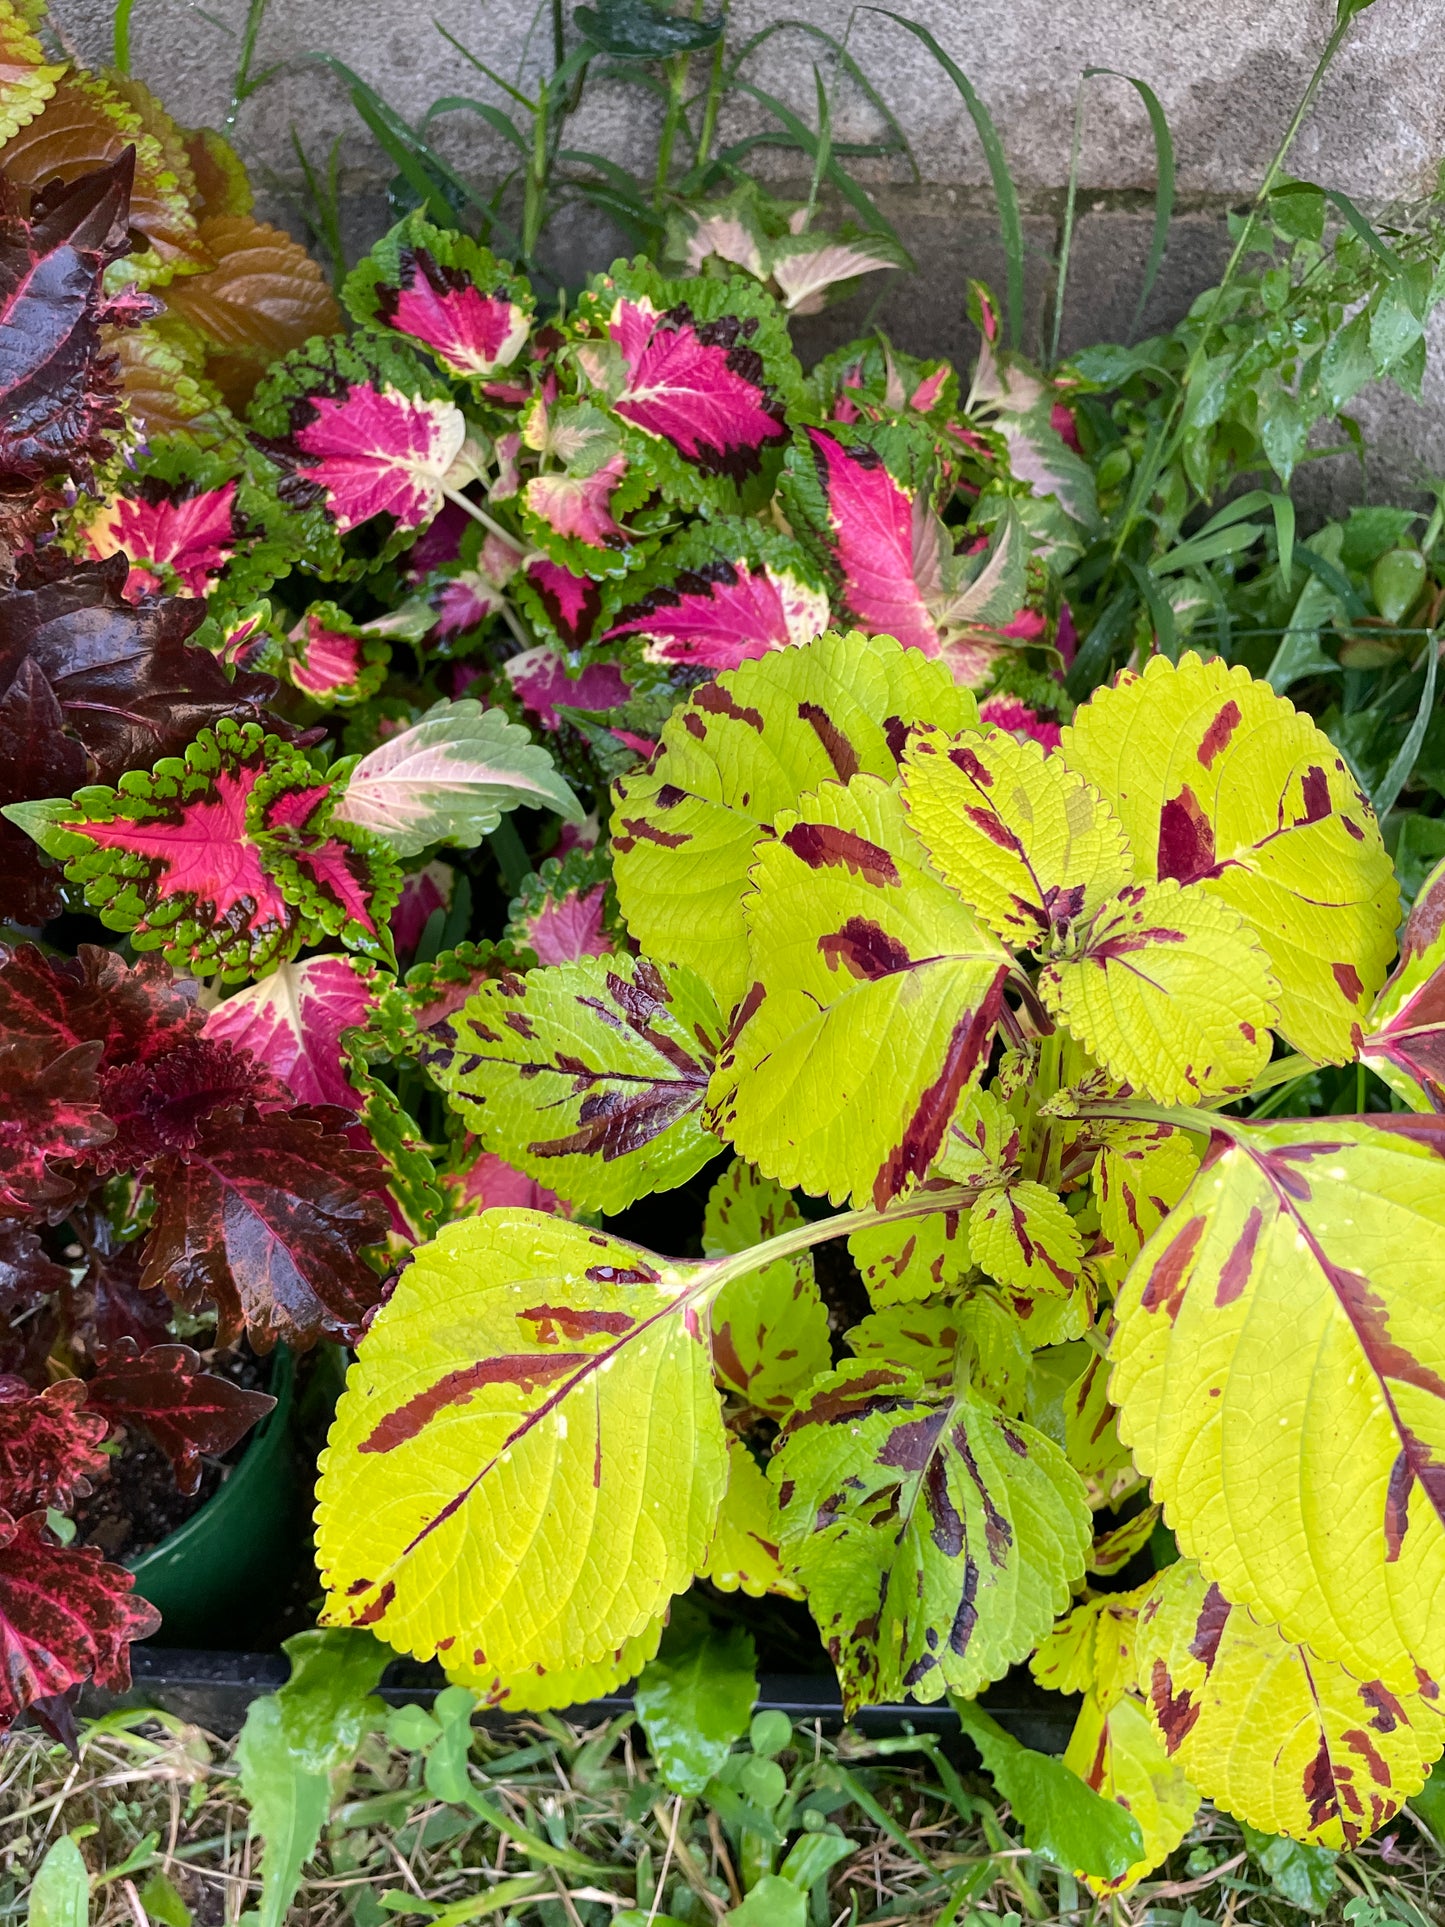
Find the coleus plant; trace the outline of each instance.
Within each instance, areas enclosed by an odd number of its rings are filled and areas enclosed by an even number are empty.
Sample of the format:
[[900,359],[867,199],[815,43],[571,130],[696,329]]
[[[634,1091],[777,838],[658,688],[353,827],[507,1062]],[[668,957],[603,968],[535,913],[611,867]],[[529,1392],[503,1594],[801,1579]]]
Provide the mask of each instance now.
[[[616,784],[610,828],[620,906],[635,947],[522,971],[496,961],[463,1002],[410,1022],[410,1046],[483,1148],[564,1199],[574,1218],[506,1203],[449,1225],[416,1255],[362,1339],[321,1469],[317,1540],[331,1623],[365,1626],[504,1706],[559,1705],[615,1686],[655,1652],[670,1601],[698,1575],[806,1596],[852,1708],[905,1695],[962,1704],[1029,1656],[1042,1682],[1085,1695],[1068,1763],[1132,1815],[1110,1853],[1079,1869],[1101,1893],[1136,1880],[1177,1845],[1204,1795],[1262,1828],[1333,1847],[1358,1843],[1418,1788],[1445,1742],[1438,1584],[1445,1557],[1445,1282],[1440,1267],[1445,877],[1421,896],[1392,979],[1399,894],[1373,813],[1329,739],[1267,686],[1217,660],[1158,658],[1093,695],[1053,747],[990,726],[936,655],[852,633],[769,654],[702,685],[667,724],[648,770]],[[692,1178],[731,1148],[709,1202],[701,1261],[665,1257],[608,1233],[594,1218]],[[1288,1119],[1262,1101],[1320,1065],[1380,1064],[1409,1110]],[[836,1356],[809,1252],[845,1237],[873,1304]],[[1180,1555],[1131,1594],[1106,1585],[1159,1536],[1161,1508]]]

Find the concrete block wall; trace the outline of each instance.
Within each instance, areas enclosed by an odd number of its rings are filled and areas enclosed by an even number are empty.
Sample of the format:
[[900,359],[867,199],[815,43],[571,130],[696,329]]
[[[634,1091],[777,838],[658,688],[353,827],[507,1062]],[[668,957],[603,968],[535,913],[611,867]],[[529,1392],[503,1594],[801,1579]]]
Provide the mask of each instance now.
[[[893,0],[897,10],[926,26],[967,72],[996,119],[1025,206],[1030,323],[1041,332],[1050,305],[1079,74],[1090,65],[1136,74],[1154,87],[1169,117],[1178,161],[1176,221],[1144,327],[1168,323],[1216,276],[1227,250],[1223,212],[1255,188],[1333,25],[1334,0]],[[234,136],[260,179],[271,219],[288,220],[286,189],[296,181],[293,129],[315,161],[339,142],[347,239],[360,249],[386,224],[385,161],[352,110],[343,82],[308,55],[337,55],[413,122],[442,95],[503,99],[444,39],[437,25],[523,87],[550,62],[550,15],[531,0],[431,0],[379,7],[374,0],[269,0],[255,63],[276,73],[235,115]],[[907,130],[921,179],[898,160],[853,163],[912,249],[920,271],[882,294],[869,290],[796,331],[805,359],[849,337],[873,315],[902,348],[968,358],[962,291],[968,276],[1003,281],[985,159],[959,96],[922,45],[893,22],[848,0],[731,0],[731,44],[784,19],[802,19],[842,39]],[[1378,209],[1428,193],[1445,158],[1445,0],[1378,0],[1360,17],[1300,133],[1291,168]],[[1130,326],[1150,233],[1155,154],[1143,105],[1123,80],[1099,78],[1088,89],[1079,174],[1080,198],[1063,332],[1065,347],[1121,336]],[[187,0],[135,0],[131,64],[184,123],[225,121],[246,0],[208,0],[204,16]],[[1390,391],[1370,391],[1358,405],[1374,447],[1367,479],[1353,462],[1322,466],[1310,482],[1318,506],[1406,489],[1445,467],[1445,326],[1421,406]],[[634,164],[652,151],[649,103],[620,83],[591,89],[568,142]],[[829,71],[823,47],[795,29],[773,35],[744,71],[811,121],[816,61]],[[509,164],[502,144],[477,115],[452,112],[437,123],[439,149],[470,178],[494,182]],[[52,20],[78,56],[96,65],[109,58],[114,0],[52,0]],[[573,280],[619,251],[618,235],[586,215],[558,226],[558,266]],[[846,79],[833,90],[834,138],[868,140],[880,131],[876,111]],[[741,101],[727,109],[724,140],[760,128],[764,116]],[[797,156],[771,156],[780,183],[798,172]]]

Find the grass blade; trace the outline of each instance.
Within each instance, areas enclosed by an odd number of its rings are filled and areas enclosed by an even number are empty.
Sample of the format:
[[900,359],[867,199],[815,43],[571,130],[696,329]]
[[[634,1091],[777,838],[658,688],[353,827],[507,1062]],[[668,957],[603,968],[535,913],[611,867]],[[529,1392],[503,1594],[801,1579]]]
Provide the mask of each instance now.
[[951,79],[967,107],[984,150],[993,184],[1007,266],[1007,309],[1010,341],[1015,350],[1023,346],[1023,234],[1017,194],[1002,142],[992,119],[964,71],[953,61],[926,27],[886,8],[871,7],[867,10],[880,13],[913,34],[931,53]]
[[1141,79],[1118,70],[1102,67],[1092,67],[1085,70],[1085,79],[1106,76],[1123,79],[1136,91],[1144,105],[1149,118],[1156,156],[1155,216],[1151,244],[1129,337],[1133,339],[1138,330],[1167,247],[1175,197],[1176,166],[1172,136],[1166,113],[1153,89]]
[[531,112],[536,112],[537,102],[508,82],[462,44],[440,21],[434,20],[435,28],[463,58],[516,102]]
[[1085,73],[1077,87],[1063,230],[1056,276],[1052,334],[1049,355],[1049,367],[1056,367],[1058,363],[1064,305],[1075,217],[1078,171],[1083,123]]
[[477,115],[505,140],[530,158],[531,142],[517,127],[514,121],[500,109],[488,103],[478,101],[470,97],[446,96],[434,101],[427,109],[420,124],[423,130],[427,129],[435,118],[445,113],[457,111],[468,111]]
[[890,150],[899,152],[906,158],[915,182],[921,181],[921,174],[906,135],[900,123],[844,44],[822,28],[801,19],[788,18],[772,23],[751,37],[737,52],[723,80],[724,89],[732,85],[744,61],[774,34],[794,29],[821,41],[833,54],[841,70],[848,75],[883,121],[890,134]]
[[1426,669],[1424,686],[1416,716],[1398,752],[1371,798],[1376,817],[1382,821],[1397,800],[1415,765],[1431,718],[1438,670],[1439,648],[1437,635],[1432,630],[1426,638]]
[[1126,556],[1123,565],[1133,577],[1148,610],[1159,652],[1171,662],[1177,662],[1179,649],[1172,608],[1149,571]]

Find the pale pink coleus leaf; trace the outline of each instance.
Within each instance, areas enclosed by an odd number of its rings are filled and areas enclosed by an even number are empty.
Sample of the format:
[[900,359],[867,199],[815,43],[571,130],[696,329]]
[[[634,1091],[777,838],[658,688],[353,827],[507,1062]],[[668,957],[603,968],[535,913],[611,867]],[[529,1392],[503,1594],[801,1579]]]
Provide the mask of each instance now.
[[611,710],[626,701],[632,690],[615,664],[604,662],[590,664],[577,677],[569,676],[563,656],[555,649],[545,643],[509,659],[503,667],[518,698],[549,732],[561,726],[559,705],[592,712]]
[[91,554],[100,559],[123,550],[133,564],[123,592],[130,602],[160,587],[160,578],[146,564],[165,565],[173,571],[184,595],[200,598],[209,592],[238,544],[234,513],[237,484],[232,480],[221,487],[174,499],[163,497],[154,501],[123,495],[110,499],[85,534]]
[[616,947],[602,925],[606,885],[600,883],[587,890],[571,890],[558,899],[547,899],[525,921],[527,940],[542,965],[572,961],[582,956],[611,954]]
[[443,504],[442,488],[467,439],[466,420],[452,402],[412,398],[393,388],[359,382],[350,384],[344,396],[316,395],[309,400],[312,417],[293,433],[297,472],[323,489],[337,531],[345,533],[384,512],[405,529],[423,526]]
[[704,473],[742,481],[759,471],[763,449],[786,441],[789,431],[782,405],[773,400],[763,383],[761,357],[739,339],[735,318],[695,324],[683,309],[660,313],[646,297],[616,301],[609,322],[609,335],[620,351],[626,373],[624,386],[612,405],[619,416],[645,432],[669,442],[681,456]]
[[414,855],[438,841],[472,847],[496,827],[503,812],[522,804],[550,808],[576,822],[585,814],[546,750],[532,743],[526,730],[470,698],[437,703],[422,719],[363,756],[351,769],[333,821],[353,823],[381,837],[400,856]]
[[920,567],[929,572],[936,563],[937,540],[928,503],[909,494],[892,475],[878,453],[865,446],[847,447],[823,430],[807,429],[825,498],[836,566],[842,578],[842,599],[856,622],[870,633],[892,635],[901,643],[936,656],[940,640],[917,576]]
[[745,221],[735,213],[719,212],[698,220],[688,238],[685,253],[685,263],[688,274],[698,274],[710,256],[740,267],[759,280],[766,279],[767,267],[759,240]]
[[527,508],[560,537],[576,539],[595,547],[619,547],[626,541],[626,533],[611,514],[610,500],[627,471],[627,458],[619,452],[601,465],[594,473],[584,476],[555,473],[534,477],[524,485],[523,498]]
[[840,241],[827,237],[802,237],[797,241],[782,244],[773,251],[771,275],[782,296],[784,309],[793,314],[806,315],[820,312],[825,305],[826,291],[837,284],[869,274],[902,266],[901,258],[876,237],[865,243]]
[[474,1159],[453,1174],[454,1193],[458,1215],[505,1207],[519,1207],[552,1215],[571,1217],[574,1207],[560,1200],[554,1192],[518,1170],[497,1154],[478,1150]]
[[807,643],[829,626],[829,597],[787,571],[720,558],[700,570],[680,570],[671,582],[655,586],[635,603],[624,607],[603,640],[634,634],[644,639],[644,653],[649,659],[726,670],[780,648]]
[[528,338],[531,323],[524,309],[504,296],[484,292],[464,270],[437,262],[425,248],[406,249],[403,259],[403,286],[381,289],[381,313],[391,326],[421,342],[458,375],[484,378],[513,363]]
[[344,1032],[365,1022],[375,1004],[373,967],[355,959],[332,955],[282,965],[267,977],[226,998],[207,1015],[204,1035],[213,1040],[227,1041],[250,1052],[284,1085],[295,1103],[338,1105],[358,1111],[363,1101],[349,1081],[340,1040]]

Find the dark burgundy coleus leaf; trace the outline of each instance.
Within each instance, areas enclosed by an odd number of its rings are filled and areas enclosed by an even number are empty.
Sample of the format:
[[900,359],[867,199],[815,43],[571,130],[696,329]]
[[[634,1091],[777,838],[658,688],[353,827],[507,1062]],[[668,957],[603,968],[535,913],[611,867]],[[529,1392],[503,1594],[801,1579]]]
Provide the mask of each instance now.
[[90,1406],[109,1420],[144,1430],[169,1457],[180,1491],[189,1494],[199,1488],[202,1456],[221,1454],[237,1443],[276,1403],[270,1395],[248,1390],[204,1369],[199,1355],[187,1345],[161,1344],[143,1352],[127,1338],[107,1354],[86,1389]]
[[16,1521],[0,1516],[0,1730],[37,1701],[48,1700],[89,1679],[112,1691],[125,1691],[130,1685],[129,1644],[158,1630],[161,1616],[147,1601],[133,1596],[134,1575],[107,1562],[97,1547],[62,1546],[47,1528],[44,1511],[35,1511]]
[[217,1342],[228,1345],[245,1329],[256,1350],[268,1350],[278,1337],[302,1348],[322,1337],[351,1339],[380,1293],[381,1280],[362,1253],[385,1239],[390,1221],[385,1201],[386,1165],[373,1150],[357,1148],[344,1135],[352,1115],[331,1107],[307,1107],[264,1115],[252,1109],[218,1110],[207,1119],[192,1148],[153,1167],[157,1211],[147,1245],[144,1284],[162,1284],[172,1300],[191,1311],[207,1300],[217,1307]]
[[100,1448],[110,1429],[109,1420],[99,1411],[86,1410],[86,1386],[79,1378],[64,1379],[37,1392],[17,1378],[0,1378],[0,1509],[13,1516],[40,1507],[68,1508],[75,1497],[88,1494],[91,1478],[104,1475],[109,1461]]
[[[231,679],[216,655],[187,641],[206,614],[203,603],[194,598],[156,598],[134,607],[125,597],[129,566],[124,554],[76,562],[54,551],[19,558],[14,585],[0,598],[0,692],[10,687],[28,659],[40,670],[55,696],[67,732],[86,752],[89,782],[114,783],[125,770],[152,766],[160,757],[180,753],[206,727],[225,717],[260,722],[281,735],[295,735],[264,709],[278,687],[271,677],[241,670]],[[5,797],[6,802],[67,793],[56,785]]]
[[115,1127],[116,1137],[89,1160],[98,1172],[141,1169],[164,1155],[191,1150],[198,1141],[204,1120],[219,1107],[248,1102],[287,1105],[287,1093],[249,1054],[224,1041],[194,1038],[149,1061],[131,1062],[101,1074],[100,1101]]
[[195,985],[177,983],[168,965],[149,955],[132,965],[100,946],[81,944],[74,958],[48,955],[27,943],[6,954],[0,949],[0,1034],[23,1033],[48,1040],[57,1053],[81,1044],[99,1043],[98,1069],[103,1075],[120,1066],[149,1061],[201,1036],[205,1020],[195,1003]]
[[33,195],[26,217],[14,187],[0,186],[0,470],[0,490],[10,493],[60,474],[88,482],[95,462],[111,453],[111,434],[120,427],[118,364],[103,350],[101,325],[133,326],[160,311],[161,303],[130,290],[108,302],[101,283],[107,266],[130,251],[129,210],[135,155],[129,147],[112,163],[65,185],[56,180]]
[[[64,732],[65,713],[39,665],[28,656],[22,660],[7,689],[0,696],[0,804],[71,794],[89,780],[89,760],[81,743]],[[0,816],[0,887],[8,921],[23,926],[39,926],[59,914],[63,906],[59,867],[45,863],[30,835]]]
[[56,1167],[56,1161],[80,1158],[109,1140],[114,1130],[100,1106],[96,1065],[101,1052],[98,1043],[82,1044],[57,1053],[48,1039],[21,1032],[5,1034],[0,1042],[0,1215],[27,1216],[59,1215],[76,1194],[75,1178]]
[[47,1256],[34,1230],[12,1220],[0,1219],[0,1373],[30,1380],[43,1376],[44,1363],[59,1326],[53,1300],[56,1293],[69,1282],[70,1272]]

